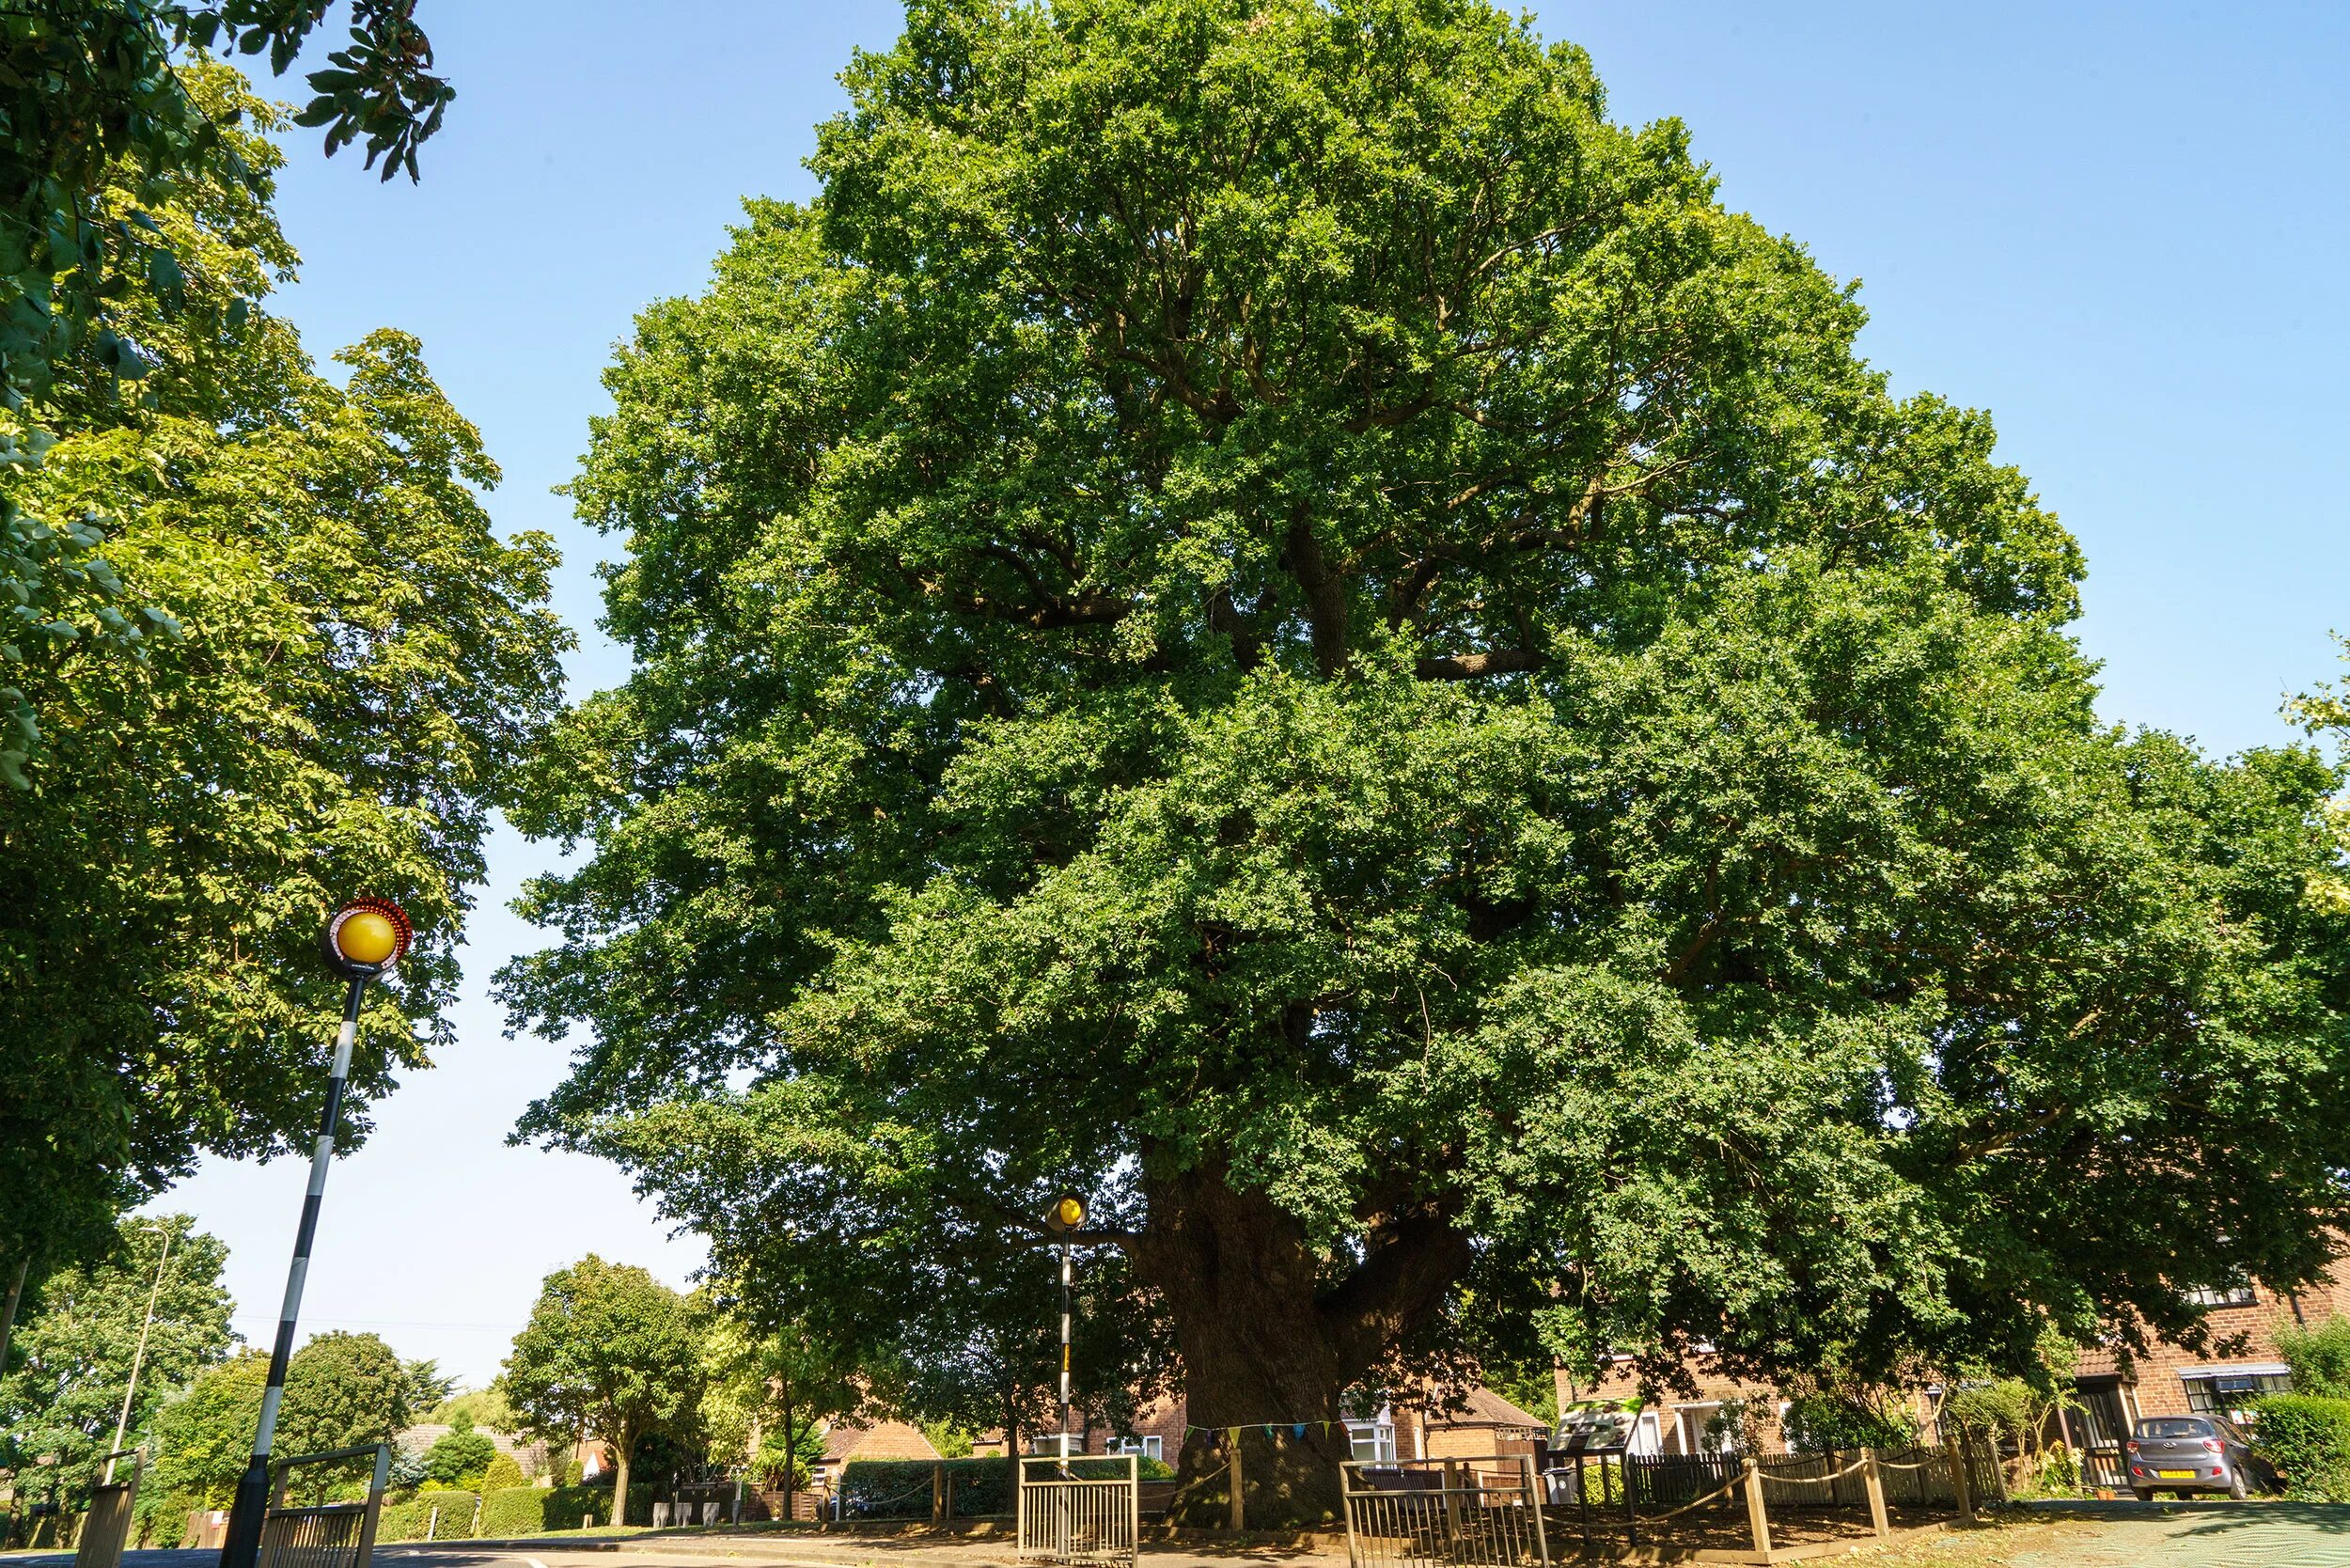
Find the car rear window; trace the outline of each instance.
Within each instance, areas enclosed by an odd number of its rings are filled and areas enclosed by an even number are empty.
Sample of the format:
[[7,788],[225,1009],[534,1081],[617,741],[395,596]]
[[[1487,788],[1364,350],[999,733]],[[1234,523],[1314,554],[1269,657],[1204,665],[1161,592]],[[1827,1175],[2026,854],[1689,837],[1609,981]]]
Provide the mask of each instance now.
[[2141,1438],[2170,1439],[2182,1438],[2203,1438],[2215,1435],[2210,1421],[2196,1418],[2155,1418],[2141,1419],[2138,1423],[2136,1435]]

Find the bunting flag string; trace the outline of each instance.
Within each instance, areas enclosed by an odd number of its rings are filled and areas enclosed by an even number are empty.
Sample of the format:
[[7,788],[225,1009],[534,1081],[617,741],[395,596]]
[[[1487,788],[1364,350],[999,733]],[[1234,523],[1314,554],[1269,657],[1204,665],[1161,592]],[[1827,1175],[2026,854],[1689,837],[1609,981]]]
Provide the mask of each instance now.
[[1286,1436],[1290,1441],[1303,1441],[1309,1429],[1324,1434],[1343,1432],[1349,1423],[1342,1419],[1299,1420],[1241,1423],[1222,1426],[1185,1425],[1184,1434],[1201,1433],[1212,1435],[1235,1435],[1244,1430],[1261,1431],[1267,1438],[1278,1442]]

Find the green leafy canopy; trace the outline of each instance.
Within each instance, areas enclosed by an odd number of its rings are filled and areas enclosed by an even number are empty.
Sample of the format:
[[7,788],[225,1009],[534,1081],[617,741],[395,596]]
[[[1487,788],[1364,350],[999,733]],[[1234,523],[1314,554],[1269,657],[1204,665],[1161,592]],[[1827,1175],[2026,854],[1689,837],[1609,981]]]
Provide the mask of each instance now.
[[1471,0],[928,0],[895,47],[853,64],[849,110],[821,131],[818,204],[752,203],[707,292],[644,312],[574,489],[584,517],[627,537],[606,605],[635,672],[576,708],[534,765],[521,823],[593,854],[522,900],[556,939],[503,976],[517,1026],[592,1031],[525,1133],[612,1153],[781,1314],[925,1300],[975,1324],[1003,1270],[1042,1271],[1043,1200],[1064,1184],[1092,1195],[1088,1257],[1172,1330],[1198,1422],[1317,1419],[1357,1380],[1623,1350],[1662,1377],[1701,1339],[1735,1366],[1895,1376],[1925,1360],[2022,1368],[2045,1331],[2198,1334],[2186,1284],[2241,1265],[2279,1283],[2311,1277],[2342,1217],[2342,913],[2305,895],[2336,857],[2322,808],[2342,776],[2308,747],[2213,761],[2175,738],[2101,728],[2091,667],[2070,637],[2081,554],[1995,450],[1989,418],[1925,395],[1899,400],[1853,350],[1860,306],[1795,243],[1722,208],[1680,124],[1614,125],[1589,59]]
[[[43,718],[47,745],[0,796],[0,1060],[10,1089],[0,1099],[0,1254],[65,1260],[108,1234],[112,1215],[188,1170],[200,1151],[243,1157],[309,1146],[338,1007],[337,984],[316,956],[319,924],[340,901],[365,891],[400,900],[416,921],[417,944],[390,983],[371,987],[346,1107],[346,1138],[365,1137],[370,1104],[451,1038],[438,1016],[457,980],[456,947],[493,809],[529,735],[554,713],[568,635],[544,604],[556,554],[545,535],[498,536],[480,497],[499,478],[476,429],[446,402],[412,336],[383,330],[341,353],[342,384],[319,372],[290,325],[264,308],[274,279],[296,259],[269,210],[267,185],[184,177],[166,181],[150,205],[185,267],[185,292],[220,307],[201,317],[134,288],[115,303],[157,353],[144,408],[112,398],[106,368],[81,354],[60,364],[46,406],[58,437],[39,465],[0,471],[0,497],[31,515],[110,518],[109,559],[136,597],[174,619],[176,635],[146,639],[144,659],[113,658],[96,644],[112,607],[94,603],[63,619],[68,635],[25,641],[8,677]],[[266,129],[270,114],[227,67],[183,67],[188,90]],[[274,168],[274,153],[257,132],[239,144],[249,167]],[[212,326],[230,303],[246,306],[234,331]]]
[[125,1217],[117,1228],[115,1247],[86,1263],[55,1271],[26,1301],[13,1333],[8,1375],[0,1380],[0,1464],[21,1472],[35,1463],[51,1463],[78,1487],[111,1450],[118,1422],[123,1422],[125,1445],[148,1444],[158,1410],[184,1394],[202,1371],[222,1361],[235,1340],[229,1325],[233,1301],[222,1282],[227,1248],[183,1215]]
[[[273,129],[275,114],[206,88],[206,50],[268,55],[273,74],[282,74],[333,9],[332,0],[79,0],[8,6],[0,17],[0,472],[39,463],[52,437],[46,402],[70,361],[100,374],[111,401],[163,363],[154,313],[231,336],[244,324],[250,300],[189,289],[190,237],[165,216],[176,193],[187,184],[216,186],[265,203],[277,154],[239,126]],[[152,636],[176,630],[168,611],[126,593],[111,561],[98,552],[107,531],[102,515],[24,510],[14,494],[0,494],[0,659],[16,662],[24,640],[83,638],[86,646],[116,656],[141,657]],[[327,153],[365,136],[368,165],[416,174],[416,147],[438,129],[454,89],[431,72],[432,46],[414,20],[415,0],[351,0],[349,42],[308,78],[316,95],[296,121],[324,130]],[[22,766],[42,745],[38,711],[17,685],[0,682],[0,787],[24,787]],[[273,259],[266,246],[253,247],[250,259]],[[134,400],[154,407],[151,385]],[[141,295],[152,309],[124,308]]]

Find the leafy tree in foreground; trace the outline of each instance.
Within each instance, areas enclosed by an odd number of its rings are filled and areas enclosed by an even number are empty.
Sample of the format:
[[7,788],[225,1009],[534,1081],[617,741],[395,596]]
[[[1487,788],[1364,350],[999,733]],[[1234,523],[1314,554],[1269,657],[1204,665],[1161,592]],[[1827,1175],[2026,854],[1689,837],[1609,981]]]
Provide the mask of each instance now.
[[[561,939],[504,977],[518,1025],[593,1032],[526,1132],[619,1157],[749,1293],[811,1323],[864,1301],[960,1303],[1000,1268],[1050,1269],[1036,1215],[1063,1183],[1093,1193],[1089,1243],[1171,1322],[1195,1423],[1319,1422],[1349,1390],[1432,1366],[1630,1353],[1660,1379],[1702,1338],[1742,1376],[1829,1368],[1862,1383],[1936,1364],[2021,1368],[2045,1332],[2201,1335],[2187,1286],[2239,1265],[2280,1286],[2317,1273],[2344,1205],[2343,913],[2306,895],[2336,857],[2321,811],[2342,775],[2307,747],[2214,763],[2179,740],[2102,728],[2091,667],[2068,635],[2082,560],[1972,413],[1888,392],[1853,349],[1862,311],[1799,247],[1723,209],[1678,123],[1613,126],[1586,56],[1473,0],[930,0],[895,48],[851,68],[851,108],[821,133],[817,206],[753,203],[707,294],[644,313],[575,489],[585,516],[629,538],[606,604],[637,669],[572,714],[534,776],[525,825],[595,852],[524,901]],[[1252,1520],[1326,1513],[1344,1439],[1321,1428],[1249,1465]]]
[[[446,401],[412,337],[381,331],[341,354],[344,385],[318,373],[290,325],[261,309],[275,272],[295,262],[263,198],[243,183],[178,180],[152,207],[183,260],[189,295],[250,307],[240,327],[218,332],[147,290],[116,302],[157,353],[145,408],[124,406],[86,357],[62,364],[43,407],[62,438],[39,468],[0,475],[0,491],[51,515],[111,514],[115,565],[146,601],[168,607],[182,630],[139,661],[102,656],[78,634],[28,643],[10,674],[46,716],[48,747],[26,790],[0,792],[0,1256],[66,1262],[105,1244],[114,1213],[186,1173],[202,1151],[238,1157],[309,1148],[337,1014],[338,986],[316,957],[319,923],[340,900],[366,891],[400,899],[417,920],[418,944],[393,984],[371,987],[344,1114],[347,1141],[365,1137],[371,1104],[450,1036],[437,1016],[457,980],[456,946],[508,764],[556,701],[564,632],[544,605],[554,552],[544,536],[498,537],[478,495],[499,478],[474,428]],[[225,67],[180,73],[208,102],[243,107],[242,157],[262,172],[275,167],[269,113]]]
[[592,1253],[576,1264],[547,1276],[530,1321],[515,1339],[502,1379],[509,1403],[533,1430],[554,1443],[592,1437],[610,1443],[617,1462],[613,1518],[624,1521],[633,1457],[639,1440],[692,1425],[702,1399],[701,1325],[690,1300],[634,1265],[609,1264]]
[[[411,1423],[414,1414],[408,1369],[379,1335],[332,1331],[310,1338],[290,1360],[274,1450],[281,1457],[387,1441]],[[247,1430],[248,1455],[252,1434]]]
[[[14,1333],[10,1372],[0,1387],[0,1464],[16,1469],[49,1457],[78,1484],[111,1448],[135,1358],[140,1370],[124,1441],[133,1447],[145,1440],[157,1410],[188,1388],[203,1370],[221,1361],[235,1340],[229,1325],[233,1302],[221,1281],[227,1250],[216,1237],[196,1230],[189,1215],[128,1216],[118,1226],[117,1248],[97,1262],[51,1274]],[[151,1296],[154,1311],[142,1356],[138,1348]]]
[[[0,431],[0,468],[39,463],[49,442],[39,403],[69,360],[102,371],[111,400],[129,396],[160,361],[149,321],[119,306],[126,291],[144,292],[209,333],[235,332],[247,304],[188,289],[189,248],[163,214],[184,184],[209,185],[265,204],[276,157],[254,158],[242,105],[204,92],[187,51],[268,52],[273,73],[282,73],[329,13],[329,0],[74,0],[68,4],[10,5],[0,16],[0,406],[32,415],[33,424]],[[431,72],[432,46],[414,20],[415,0],[352,0],[349,41],[308,79],[316,95],[297,120],[324,129],[327,152],[364,136],[368,165],[416,174],[415,148],[437,129],[454,90]],[[75,628],[86,649],[136,655],[170,618],[153,604],[128,617],[116,604],[137,601],[98,550],[107,530],[83,514],[22,507],[19,495],[0,493],[0,654],[27,638],[53,635],[62,615],[95,610],[96,625]],[[39,745],[34,707],[13,684],[0,684],[0,788],[23,785],[21,764]],[[247,257],[262,264],[274,259],[258,246]]]
[[786,1494],[782,1517],[792,1518],[792,1497],[808,1481],[810,1465],[822,1457],[824,1423],[857,1414],[868,1403],[871,1381],[848,1354],[793,1325],[761,1331],[713,1303],[704,1308],[703,1378],[699,1423],[713,1460],[748,1465]]
[[142,1490],[171,1499],[181,1510],[227,1506],[251,1455],[268,1369],[269,1353],[252,1348],[199,1374],[184,1396],[164,1406],[155,1418],[155,1459],[151,1479]]

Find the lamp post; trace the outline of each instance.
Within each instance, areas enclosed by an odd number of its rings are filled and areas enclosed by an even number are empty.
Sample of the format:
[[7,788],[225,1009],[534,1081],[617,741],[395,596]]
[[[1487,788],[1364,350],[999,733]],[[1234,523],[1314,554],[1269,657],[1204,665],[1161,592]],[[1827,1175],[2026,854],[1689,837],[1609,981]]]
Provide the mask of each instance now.
[[117,1458],[122,1449],[136,1386],[174,1237],[170,1227],[158,1221],[163,1238],[162,1251],[138,1340],[114,1438],[104,1472],[103,1483],[111,1483]]
[[404,911],[387,900],[360,899],[341,908],[329,920],[321,938],[328,965],[348,981],[343,1019],[337,1036],[329,1082],[260,1410],[254,1450],[236,1489],[221,1555],[221,1568],[252,1568],[257,1561],[269,1493],[269,1461],[326,1177],[331,1163],[340,1104],[350,1068],[365,985],[393,968],[409,949],[414,932]]
[[1082,1226],[1086,1213],[1083,1201],[1075,1193],[1065,1192],[1055,1200],[1046,1217],[1047,1229],[1060,1237],[1060,1351],[1058,1384],[1059,1404],[1059,1458],[1068,1460],[1071,1413],[1071,1338],[1072,1323],[1073,1234]]

